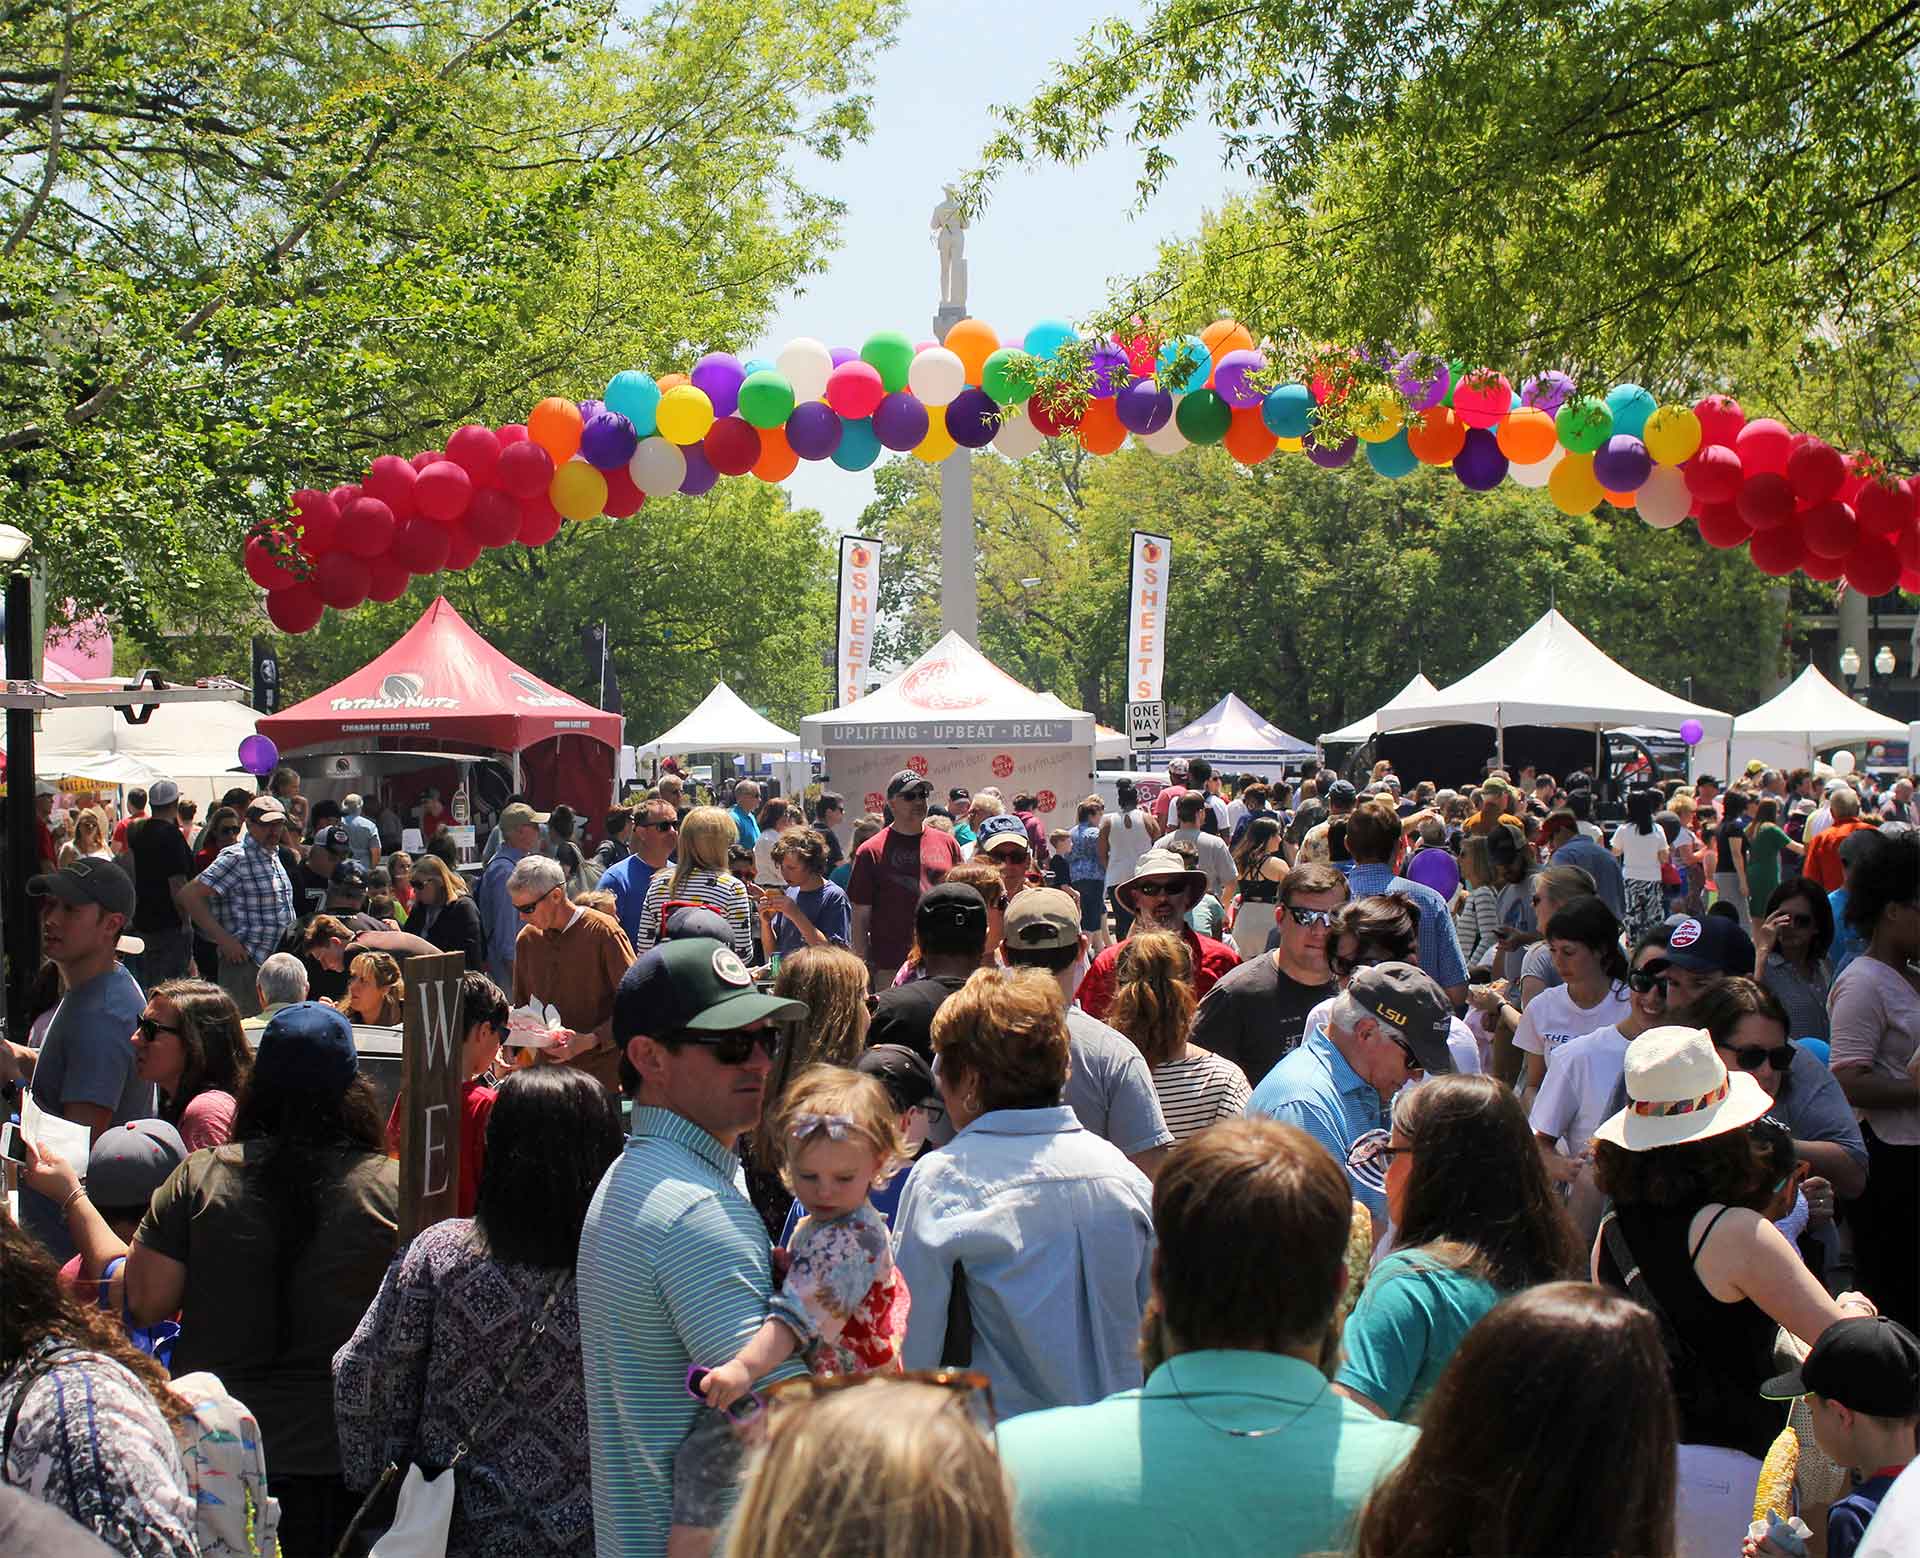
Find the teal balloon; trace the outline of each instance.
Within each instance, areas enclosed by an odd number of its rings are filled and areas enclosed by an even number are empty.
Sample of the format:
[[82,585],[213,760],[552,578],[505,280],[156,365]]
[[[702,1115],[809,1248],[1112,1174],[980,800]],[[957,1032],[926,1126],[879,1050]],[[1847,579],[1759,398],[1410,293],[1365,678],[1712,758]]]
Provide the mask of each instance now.
[[989,355],[983,366],[980,387],[998,405],[1013,405],[1022,403],[1032,396],[1037,386],[1031,367],[1023,352],[1002,348]]
[[[1176,394],[1189,394],[1204,390],[1211,368],[1211,356],[1204,342],[1195,334],[1170,339],[1163,345],[1157,361],[1155,377],[1160,388]],[[1182,379],[1176,371],[1176,360],[1184,353],[1190,365]]]
[[1070,324],[1060,320],[1042,320],[1030,328],[1023,339],[1024,350],[1034,356],[1049,360],[1056,358],[1061,350],[1079,340],[1078,334]]
[[748,377],[757,372],[774,370],[777,366],[773,360],[756,357],[743,362],[742,367],[743,375]]
[[1612,436],[1623,435],[1642,438],[1646,423],[1658,406],[1658,400],[1646,389],[1634,383],[1624,383],[1614,387],[1604,399],[1612,417]]
[[838,468],[852,472],[865,470],[874,464],[882,451],[882,446],[873,428],[871,417],[855,420],[843,419],[841,442],[829,457]]
[[662,395],[652,375],[636,370],[627,370],[615,375],[608,383],[603,398],[604,408],[627,418],[636,434],[643,438],[657,433],[656,412]]
[[878,371],[886,393],[895,393],[907,387],[908,372],[915,353],[914,344],[903,331],[881,331],[869,336],[861,348],[860,358]]
[[1402,427],[1390,438],[1379,443],[1363,443],[1367,459],[1377,473],[1391,480],[1398,480],[1412,473],[1418,466],[1419,462],[1409,447],[1406,430]]
[[1301,383],[1290,383],[1278,386],[1266,394],[1261,407],[1262,419],[1267,429],[1278,437],[1303,438],[1308,433],[1315,404],[1309,387]]
[[1175,413],[1176,426],[1189,443],[1196,445],[1213,445],[1222,440],[1232,424],[1232,408],[1214,391],[1202,388],[1188,393],[1178,401]]
[[737,412],[742,419],[756,428],[769,429],[782,426],[795,407],[796,397],[791,382],[776,370],[767,367],[749,375],[743,380],[738,395]]

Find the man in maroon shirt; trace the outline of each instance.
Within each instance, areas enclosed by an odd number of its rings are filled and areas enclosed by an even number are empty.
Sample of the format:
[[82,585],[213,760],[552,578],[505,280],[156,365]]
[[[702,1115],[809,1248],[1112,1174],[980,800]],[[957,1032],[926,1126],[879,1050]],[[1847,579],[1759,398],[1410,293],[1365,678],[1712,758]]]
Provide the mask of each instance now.
[[[1240,964],[1241,959],[1233,946],[1199,934],[1187,925],[1185,918],[1207,892],[1206,874],[1186,868],[1180,857],[1158,847],[1142,855],[1131,879],[1114,887],[1115,900],[1135,916],[1129,936],[1161,931],[1177,934],[1186,942],[1192,963],[1195,997],[1204,998],[1221,976]],[[1105,947],[1090,965],[1077,991],[1077,1004],[1090,1015],[1103,1020],[1111,1000],[1116,967],[1123,941]]]
[[854,856],[847,892],[852,904],[852,950],[867,961],[875,991],[889,988],[912,943],[915,913],[921,894],[944,879],[948,871],[960,862],[959,846],[951,834],[925,828],[932,788],[925,777],[904,769],[893,776],[886,788],[891,824],[859,847]]

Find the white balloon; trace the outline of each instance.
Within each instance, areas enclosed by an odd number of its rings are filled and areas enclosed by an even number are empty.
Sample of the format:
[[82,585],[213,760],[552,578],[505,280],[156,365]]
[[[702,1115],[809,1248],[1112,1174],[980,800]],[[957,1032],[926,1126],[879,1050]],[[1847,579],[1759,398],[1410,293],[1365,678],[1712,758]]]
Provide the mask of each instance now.
[[833,367],[831,351],[823,342],[813,338],[796,338],[782,347],[775,360],[777,369],[791,382],[797,402],[817,400],[823,396]]
[[686,475],[686,461],[681,449],[665,438],[657,435],[642,439],[628,463],[629,474],[635,485],[644,493],[657,496],[673,493],[678,490]]
[[1519,485],[1529,488],[1541,489],[1546,487],[1553,470],[1565,456],[1565,447],[1556,444],[1548,457],[1530,465],[1509,465],[1508,476]]
[[1851,750],[1842,749],[1834,754],[1832,761],[1832,766],[1836,773],[1843,777],[1851,775],[1854,771],[1856,766],[1856,756]]
[[1648,525],[1661,530],[1671,529],[1681,523],[1690,511],[1691,499],[1683,474],[1677,467],[1656,466],[1636,494],[1636,510]]
[[[1172,455],[1190,446],[1178,426],[1176,417],[1169,417],[1166,423],[1154,433],[1133,435],[1134,443],[1159,455]],[[1178,400],[1183,397],[1175,396],[1176,412]]]
[[993,447],[1008,458],[1018,459],[1039,449],[1046,441],[1045,435],[1037,428],[1029,415],[1010,411],[1004,417],[993,440]]
[[918,352],[909,365],[908,388],[923,403],[930,406],[944,406],[951,403],[966,385],[964,364],[957,354],[943,346],[930,346]]

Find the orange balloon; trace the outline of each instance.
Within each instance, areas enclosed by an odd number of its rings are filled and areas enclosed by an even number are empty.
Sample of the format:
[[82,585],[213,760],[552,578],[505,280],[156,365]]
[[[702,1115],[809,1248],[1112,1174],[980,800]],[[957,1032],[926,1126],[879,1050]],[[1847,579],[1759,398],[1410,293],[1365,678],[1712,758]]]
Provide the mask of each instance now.
[[1531,465],[1549,457],[1557,443],[1557,429],[1553,418],[1537,407],[1524,406],[1511,412],[1496,430],[1496,441],[1500,450],[1512,464]]
[[1617,509],[1624,510],[1633,510],[1637,503],[1637,493],[1629,492],[1616,492],[1603,488],[1602,491],[1607,502]]
[[1001,343],[992,326],[980,319],[969,317],[958,322],[951,328],[942,344],[962,360],[967,384],[980,387],[985,362],[992,353],[1000,349]]
[[1222,441],[1229,455],[1242,465],[1251,466],[1259,463],[1273,453],[1278,443],[1277,437],[1265,425],[1260,408],[1237,408],[1233,411],[1231,424]]
[[548,397],[537,404],[529,414],[526,425],[530,440],[546,450],[557,467],[564,465],[579,449],[583,423],[578,407],[574,402],[560,397]]
[[1114,400],[1090,400],[1077,430],[1077,435],[1084,448],[1095,455],[1106,455],[1116,452],[1126,440],[1127,430],[1119,420]]
[[1231,319],[1219,319],[1201,329],[1200,338],[1210,355],[1212,362],[1217,365],[1222,356],[1231,351],[1253,349],[1255,343],[1250,332],[1246,327]]
[[760,455],[751,472],[764,482],[775,483],[782,481],[792,474],[797,467],[799,456],[792,450],[782,427],[759,429]]
[[1438,466],[1450,464],[1464,446],[1468,429],[1451,408],[1436,406],[1419,415],[1424,419],[1418,426],[1415,418],[1409,418],[1406,428],[1409,449],[1420,462]]
[[689,375],[681,373],[671,373],[660,376],[656,381],[656,385],[662,396],[671,389],[692,383]]

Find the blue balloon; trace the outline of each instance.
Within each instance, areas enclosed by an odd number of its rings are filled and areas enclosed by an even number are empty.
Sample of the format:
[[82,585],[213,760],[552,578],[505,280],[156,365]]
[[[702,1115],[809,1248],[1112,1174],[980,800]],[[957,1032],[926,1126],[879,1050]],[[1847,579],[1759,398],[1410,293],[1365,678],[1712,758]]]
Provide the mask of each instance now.
[[1390,480],[1398,480],[1412,473],[1420,464],[1409,447],[1406,431],[1403,427],[1390,438],[1383,441],[1364,445],[1366,457],[1376,472]]
[[1062,320],[1042,320],[1030,328],[1023,340],[1024,350],[1033,356],[1050,360],[1056,357],[1062,349],[1078,340],[1078,335],[1071,325]]
[[[1155,377],[1163,389],[1175,394],[1191,393],[1204,388],[1212,369],[1210,352],[1199,336],[1192,334],[1167,340],[1157,359]],[[1191,365],[1182,378],[1176,370],[1175,362],[1184,355]]]
[[1268,430],[1278,437],[1303,438],[1308,432],[1315,406],[1309,386],[1299,383],[1290,383],[1275,387],[1264,398],[1261,407],[1262,420]]
[[843,433],[839,445],[830,455],[832,462],[842,469],[851,472],[865,470],[874,464],[880,455],[882,446],[874,430],[871,417],[855,420],[843,419]]
[[1612,434],[1638,438],[1643,434],[1646,423],[1658,406],[1656,398],[1645,388],[1633,383],[1624,383],[1614,387],[1604,399],[1612,415]]
[[744,377],[751,377],[753,373],[760,371],[777,371],[777,365],[773,360],[756,357],[748,360],[741,365]]
[[627,418],[638,438],[652,436],[657,432],[656,411],[662,394],[652,376],[637,370],[626,370],[614,376],[606,387],[604,408]]

